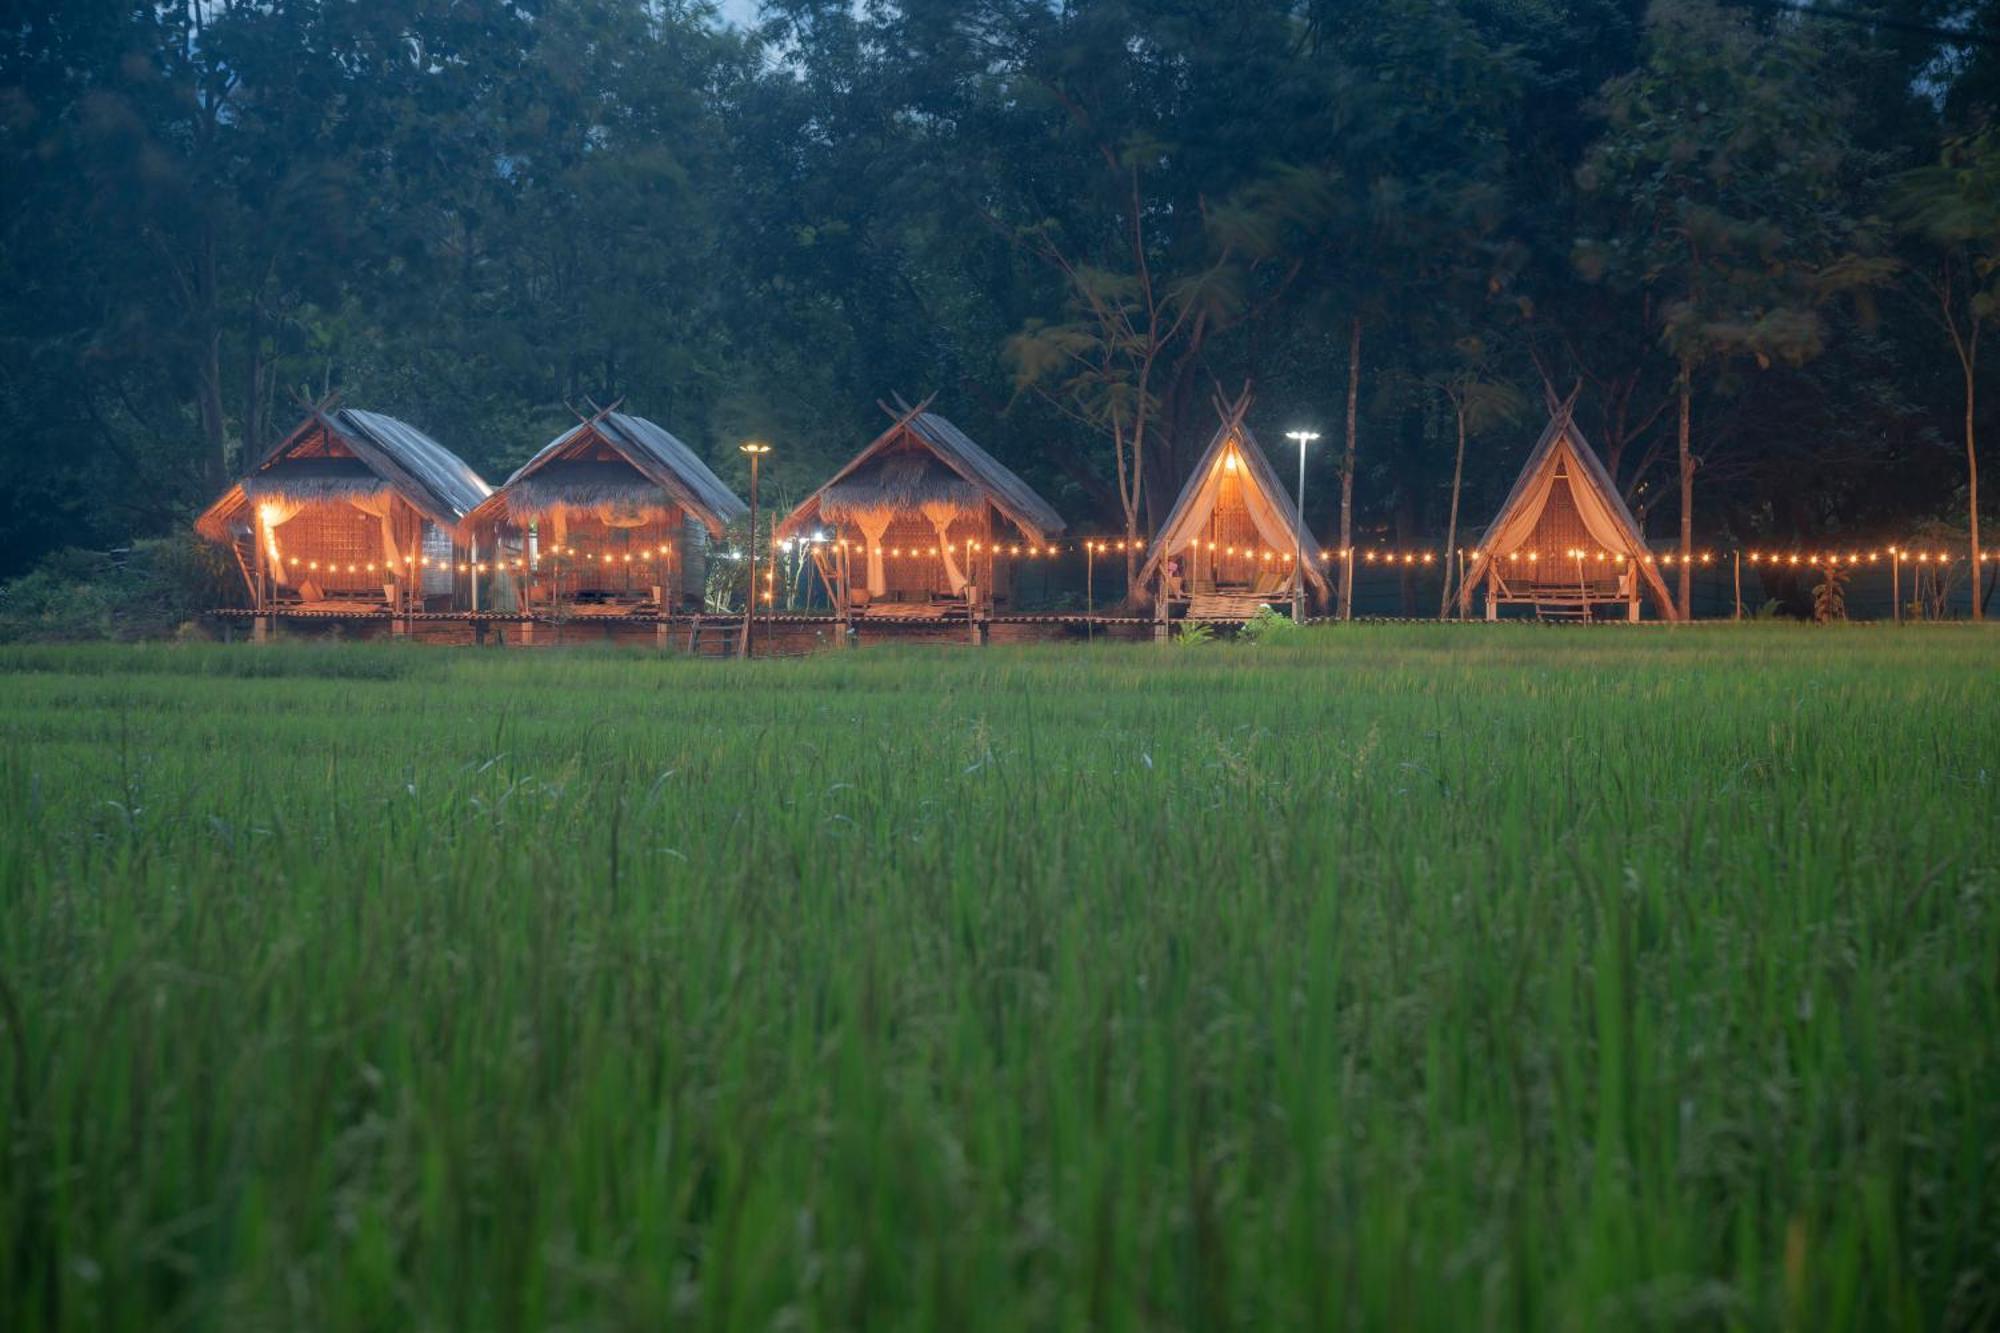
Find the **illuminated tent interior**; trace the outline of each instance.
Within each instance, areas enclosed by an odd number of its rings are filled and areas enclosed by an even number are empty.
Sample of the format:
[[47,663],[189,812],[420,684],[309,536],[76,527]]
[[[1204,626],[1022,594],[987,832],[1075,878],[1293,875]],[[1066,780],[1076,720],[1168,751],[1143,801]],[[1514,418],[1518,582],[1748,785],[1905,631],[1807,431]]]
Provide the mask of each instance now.
[[669,612],[702,597],[710,543],[748,515],[748,507],[686,444],[651,420],[614,410],[599,411],[550,442],[469,515],[463,527],[468,538],[499,554],[504,574],[515,582],[518,605],[531,607],[560,596],[578,610],[628,611],[655,608]]
[[1232,405],[1216,404],[1221,421],[1150,549],[1135,586],[1146,587],[1156,579],[1168,606],[1185,603],[1194,619],[1242,619],[1265,604],[1289,601],[1296,576],[1296,553],[1303,544],[1305,585],[1324,599],[1331,589],[1318,561],[1319,546],[1300,518],[1292,498],[1276,476],[1244,418],[1251,402],[1247,392]]
[[883,405],[893,424],[776,526],[778,540],[805,541],[837,604],[850,614],[888,615],[954,612],[1006,602],[1011,594],[1010,548],[1043,546],[1064,532],[1066,525],[1053,508],[1018,477],[925,403],[912,407],[899,400],[894,407]]
[[1470,561],[1459,596],[1461,616],[1468,613],[1477,590],[1485,584],[1487,619],[1496,619],[1503,604],[1531,605],[1539,617],[1590,618],[1598,607],[1622,606],[1628,619],[1639,619],[1642,592],[1650,593],[1662,618],[1678,621],[1679,614],[1637,523],[1603,465],[1573,420],[1571,403],[1560,404]]
[[416,428],[383,414],[324,405],[312,412],[196,520],[199,534],[232,550],[258,610],[284,605],[332,611],[413,610],[434,598],[448,603],[455,593],[455,530],[466,514],[487,497],[491,489],[458,457]]

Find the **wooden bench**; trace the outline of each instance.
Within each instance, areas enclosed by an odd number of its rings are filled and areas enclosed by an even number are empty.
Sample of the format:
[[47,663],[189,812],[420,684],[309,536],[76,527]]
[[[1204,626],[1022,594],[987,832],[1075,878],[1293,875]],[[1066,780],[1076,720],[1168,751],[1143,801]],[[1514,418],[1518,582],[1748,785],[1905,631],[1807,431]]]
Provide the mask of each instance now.
[[1496,619],[1498,606],[1506,604],[1531,606],[1538,621],[1589,621],[1598,606],[1637,606],[1631,599],[1630,573],[1621,576],[1576,578],[1544,577],[1532,580],[1522,578],[1510,583],[1496,574],[1487,596],[1488,619]]
[[1236,623],[1248,621],[1258,615],[1267,604],[1268,598],[1254,592],[1198,592],[1190,598],[1186,619],[1199,622]]

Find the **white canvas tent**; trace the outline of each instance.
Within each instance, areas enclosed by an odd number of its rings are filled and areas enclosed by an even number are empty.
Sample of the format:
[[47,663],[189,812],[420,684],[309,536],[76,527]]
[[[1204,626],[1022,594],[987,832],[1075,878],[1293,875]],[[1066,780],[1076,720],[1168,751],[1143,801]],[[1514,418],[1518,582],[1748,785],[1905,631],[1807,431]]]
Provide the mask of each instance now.
[[1532,603],[1539,612],[1588,616],[1595,605],[1624,603],[1629,619],[1638,620],[1642,590],[1651,593],[1663,619],[1678,620],[1680,616],[1638,525],[1605,468],[1573,420],[1572,403],[1558,405],[1510,493],[1479,542],[1460,591],[1460,612],[1466,614],[1479,587],[1485,585],[1487,618],[1496,618],[1501,603]]
[[[1164,598],[1198,600],[1236,589],[1247,602],[1260,597],[1289,598],[1293,586],[1295,554],[1303,546],[1305,581],[1324,599],[1331,588],[1318,562],[1319,547],[1243,418],[1251,402],[1247,392],[1232,405],[1217,404],[1221,422],[1153,542],[1134,586],[1143,588],[1160,579]],[[1179,567],[1177,577],[1165,576],[1170,561]]]

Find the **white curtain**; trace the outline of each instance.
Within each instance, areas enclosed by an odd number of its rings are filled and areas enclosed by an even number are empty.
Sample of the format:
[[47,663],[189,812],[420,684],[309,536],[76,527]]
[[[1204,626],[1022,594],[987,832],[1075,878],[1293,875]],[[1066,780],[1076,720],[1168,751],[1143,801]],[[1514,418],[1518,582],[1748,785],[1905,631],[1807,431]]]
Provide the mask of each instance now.
[[961,570],[950,548],[949,528],[958,511],[954,505],[938,502],[924,504],[922,512],[935,529],[949,588],[954,596],[961,595],[970,581]]
[[260,540],[266,554],[274,584],[289,585],[290,580],[275,530],[297,515],[301,507],[298,502],[277,498],[258,499],[255,505]]
[[879,598],[887,594],[886,573],[881,543],[892,520],[894,511],[887,509],[856,512],[854,520],[863,534],[866,550],[866,586],[872,597]]
[[359,512],[377,519],[383,556],[392,575],[407,574],[394,530],[394,511],[396,499],[389,491],[381,491],[373,495],[352,498],[350,502]]
[[1233,472],[1227,467],[1235,449],[1233,445],[1220,456],[1174,528],[1159,538],[1158,548],[1167,555],[1179,554],[1201,538],[1217,506],[1225,479],[1233,477],[1239,486],[1246,511],[1259,537],[1277,554],[1295,551],[1300,542],[1299,534],[1288,527],[1285,518],[1273,501],[1255,482],[1247,464],[1236,454],[1237,465]]

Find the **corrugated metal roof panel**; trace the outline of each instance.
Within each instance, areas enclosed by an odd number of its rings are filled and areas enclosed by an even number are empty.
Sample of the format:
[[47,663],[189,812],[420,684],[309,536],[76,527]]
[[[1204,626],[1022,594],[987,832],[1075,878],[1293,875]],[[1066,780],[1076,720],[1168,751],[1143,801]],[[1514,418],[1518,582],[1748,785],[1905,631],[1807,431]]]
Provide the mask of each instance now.
[[344,429],[360,432],[434,495],[437,504],[457,522],[491,493],[491,488],[461,459],[425,433],[397,419],[382,414],[344,407],[334,414],[335,422]]
[[646,418],[615,411],[606,414],[605,420],[632,445],[646,452],[681,479],[713,514],[725,524],[747,518],[748,506],[709,467],[693,450],[670,432]]

